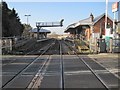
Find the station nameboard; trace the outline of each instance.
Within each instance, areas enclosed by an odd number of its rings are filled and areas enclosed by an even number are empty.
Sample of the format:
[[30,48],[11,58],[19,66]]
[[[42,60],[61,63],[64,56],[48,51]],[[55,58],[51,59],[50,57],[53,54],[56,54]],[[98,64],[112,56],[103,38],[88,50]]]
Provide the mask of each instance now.
[[114,12],[118,11],[119,6],[119,2],[116,2],[112,4],[112,12]]

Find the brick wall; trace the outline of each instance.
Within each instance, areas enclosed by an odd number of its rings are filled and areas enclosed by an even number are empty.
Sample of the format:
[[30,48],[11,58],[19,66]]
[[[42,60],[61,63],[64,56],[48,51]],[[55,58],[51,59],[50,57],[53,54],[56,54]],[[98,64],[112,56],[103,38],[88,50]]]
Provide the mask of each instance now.
[[[94,26],[94,32],[96,33],[100,33],[100,22],[101,24],[102,35],[105,35],[105,16],[99,20]],[[108,23],[110,23],[110,27],[112,28],[113,27],[113,23],[108,17],[107,21],[108,19]]]

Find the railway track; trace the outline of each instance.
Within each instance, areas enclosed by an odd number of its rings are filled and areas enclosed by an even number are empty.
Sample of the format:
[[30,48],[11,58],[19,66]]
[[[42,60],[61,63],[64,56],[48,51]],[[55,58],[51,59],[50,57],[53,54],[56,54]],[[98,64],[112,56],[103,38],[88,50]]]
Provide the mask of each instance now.
[[[77,54],[76,50],[68,44],[63,41],[59,40],[55,40],[42,54],[37,57],[23,69],[18,73],[11,79],[5,84],[4,83],[3,88],[11,88],[11,87],[15,88],[18,86],[12,86],[15,85],[11,83],[13,83],[19,79],[21,77],[27,75],[32,75],[32,78],[25,82],[28,83],[21,88],[25,88],[26,90],[30,89],[29,90],[49,88],[57,88],[63,90],[67,88],[81,88],[79,89],[88,88],[96,88],[95,90],[98,88],[101,90],[112,90],[112,88],[114,88],[113,90],[118,90],[116,85],[111,86],[109,86],[113,84],[108,84],[106,80],[103,80],[106,78],[103,78],[100,76],[101,72],[104,77],[104,74],[108,73],[105,68],[102,67],[97,64],[88,57],[87,58],[81,57]],[[36,66],[37,64],[39,67],[34,74],[28,73],[29,70],[31,73],[31,69],[33,69],[32,65]],[[41,55],[47,56],[46,59],[42,60],[39,59],[43,56]],[[27,70],[27,74],[26,72]],[[43,62],[40,62],[41,61]],[[108,77],[109,79],[109,76]]]
[[[52,49],[52,53],[54,51],[55,54],[57,50],[57,54],[60,54],[60,52],[58,52],[60,48],[59,42],[57,40],[53,42],[42,54],[38,56],[31,62],[25,67],[21,70],[9,80],[1,87],[5,90],[6,89],[8,89],[12,87],[12,88],[16,87],[17,89],[17,86],[12,86],[12,82],[13,83],[16,81],[24,74],[26,75],[25,72],[26,71],[35,63],[38,62],[40,61],[38,61],[41,56],[42,55],[46,55],[47,53],[48,57],[46,60],[45,59],[42,65],[40,67],[37,73],[37,74],[34,75],[34,77],[27,86],[27,87],[24,88],[29,89],[38,88],[39,86],[39,84],[44,75],[45,71],[47,67],[48,64],[49,66],[50,60],[50,55],[48,54],[51,54],[47,52],[50,52]],[[59,45],[56,47],[54,46]],[[63,65],[62,63],[61,65]]]
[[[22,76],[25,71],[29,70],[30,67],[34,64],[41,61],[40,60],[40,59],[42,56],[43,55],[51,48],[53,44],[52,44],[47,47],[46,48],[41,54],[36,57],[29,63],[21,70],[17,72],[18,73],[13,76],[12,77],[12,78],[2,85],[2,88],[6,89],[4,88],[11,88],[11,85],[12,83]],[[39,66],[39,68],[43,68],[45,62],[48,61],[48,57],[47,59],[43,61],[43,65],[41,66]],[[11,61],[9,64],[12,63]],[[54,43],[54,42],[53,41],[53,43]],[[10,87],[9,87],[9,86],[10,86]]]
[[64,82],[64,68],[63,55],[63,51],[62,53],[63,50],[61,42],[59,42],[60,44],[60,62],[61,74],[61,86],[62,90],[64,90],[64,86],[65,88],[64,84],[65,80]]
[[[69,48],[71,50],[75,52],[74,55],[76,55],[76,57],[78,57],[80,61],[82,61],[82,62],[85,65],[85,67],[87,67],[91,73],[95,76],[96,79],[103,85],[104,88],[104,90],[118,90],[118,86],[115,86],[115,87],[113,86],[113,87],[111,87],[109,85],[107,85],[107,83],[100,77],[99,73],[98,74],[96,69],[93,69],[93,67],[91,67],[90,63],[93,63],[97,65],[97,63],[94,62],[93,60],[91,60],[89,57],[86,61],[85,58],[82,58],[77,54],[77,51],[72,47],[70,45],[64,42]],[[98,67],[103,69],[103,72],[111,73],[105,69],[104,67],[100,67],[98,66]],[[91,60],[90,62],[89,60]],[[104,69],[103,68],[104,68]],[[97,82],[96,82],[97,83]],[[103,89],[102,90],[103,90]]]
[[[51,50],[53,53],[56,53],[56,50],[58,55],[60,52],[57,52],[61,50],[58,50],[61,48],[60,44],[56,39],[55,41],[49,49],[49,51],[48,49],[46,53],[43,54],[47,55],[46,54],[50,56],[48,58],[44,63],[41,68],[40,68],[35,76],[27,87],[26,89],[32,90],[38,88],[39,88],[43,78],[44,78],[45,72],[46,74],[46,69],[47,69],[51,61]],[[56,46],[57,44],[57,48]],[[61,63],[61,65],[62,65],[62,64]],[[61,68],[61,70],[62,70],[62,69]],[[49,54],[50,54],[50,55],[49,55]]]
[[35,54],[39,54],[41,52],[36,52],[41,48],[43,48],[55,40],[53,39],[48,39],[50,40],[46,41],[37,42],[37,40],[32,40],[27,43],[24,45],[23,46],[14,48],[12,52],[14,55],[24,55],[27,54],[25,55],[31,54],[31,55]]
[[[60,79],[59,84],[60,82],[60,87],[58,87],[62,89],[60,90],[64,90],[66,87],[66,74],[65,67],[64,68],[65,64],[66,61],[64,60],[64,56],[62,52],[64,49],[61,43],[62,42],[59,42],[60,46],[60,59],[59,57],[60,61]],[[96,76],[96,74],[87,63],[84,62],[82,58],[82,60],[81,59],[76,53],[76,56],[80,58],[78,59],[82,61],[81,64],[84,64],[84,67],[88,69],[87,73],[88,72],[93,73],[91,74],[94,78],[94,80],[95,78],[97,82],[95,82],[100,84],[100,87],[102,87],[102,90],[110,90],[107,86],[97,74]],[[40,82],[42,82],[41,80]],[[43,77],[44,79],[44,76]],[[79,79],[79,78],[78,77],[78,79]],[[40,88],[40,87],[39,86],[39,88]],[[42,87],[41,86],[41,88],[42,88]]]
[[[43,51],[51,45],[51,43],[52,43],[56,42],[53,40],[46,45],[42,47],[43,48],[38,47],[26,53],[24,53],[22,57],[29,55],[38,55],[39,57],[40,53],[41,55]],[[2,66],[8,65],[15,62],[16,61],[18,60],[13,58],[12,60],[8,60],[10,61],[6,63],[4,62],[6,61],[2,60],[2,63],[3,61]],[[28,48],[30,49],[29,46]],[[44,44],[44,43],[43,42],[43,44]],[[32,45],[33,45],[33,44],[32,43]]]

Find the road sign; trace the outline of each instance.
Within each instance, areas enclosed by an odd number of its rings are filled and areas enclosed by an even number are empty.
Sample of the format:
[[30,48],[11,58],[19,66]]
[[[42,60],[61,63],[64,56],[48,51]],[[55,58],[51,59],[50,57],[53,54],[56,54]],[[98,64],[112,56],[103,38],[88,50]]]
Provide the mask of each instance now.
[[112,12],[114,12],[118,11],[119,2],[116,2],[112,4]]

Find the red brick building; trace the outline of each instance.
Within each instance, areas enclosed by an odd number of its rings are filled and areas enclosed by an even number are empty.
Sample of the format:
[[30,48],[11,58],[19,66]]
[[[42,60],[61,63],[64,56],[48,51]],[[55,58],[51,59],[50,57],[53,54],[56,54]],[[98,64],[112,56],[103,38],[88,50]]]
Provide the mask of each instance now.
[[[95,18],[94,17],[91,13],[90,17],[87,18],[79,21],[70,25],[66,28],[65,32],[71,32],[69,33],[74,35],[73,36],[77,35],[80,36],[84,36],[87,41],[89,41],[91,37],[92,38],[101,38],[99,37],[104,38],[105,32],[105,13]],[[108,15],[108,20],[107,18],[108,22],[107,25],[108,23],[108,28],[112,28],[113,26],[113,22],[112,18]],[[112,34],[112,31],[111,32]]]

